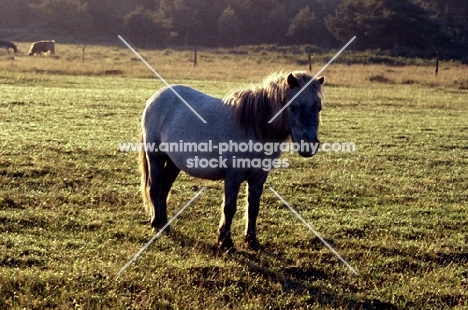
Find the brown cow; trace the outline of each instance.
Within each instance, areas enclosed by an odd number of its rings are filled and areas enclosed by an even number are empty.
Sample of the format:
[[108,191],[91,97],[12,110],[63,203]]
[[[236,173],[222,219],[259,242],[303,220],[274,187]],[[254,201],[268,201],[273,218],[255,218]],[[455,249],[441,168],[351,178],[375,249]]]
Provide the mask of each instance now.
[[35,54],[39,55],[43,53],[50,52],[51,55],[55,55],[55,41],[53,40],[45,40],[43,41],[39,41],[32,43],[31,47],[29,51],[29,56],[31,56]]

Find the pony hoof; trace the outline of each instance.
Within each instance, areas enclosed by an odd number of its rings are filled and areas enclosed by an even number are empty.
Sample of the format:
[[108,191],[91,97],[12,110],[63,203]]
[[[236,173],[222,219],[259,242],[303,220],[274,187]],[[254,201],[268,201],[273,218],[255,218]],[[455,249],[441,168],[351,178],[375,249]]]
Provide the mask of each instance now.
[[[169,224],[164,230],[163,232],[166,234],[169,234],[171,229],[170,228]],[[164,226],[163,224],[158,230],[161,231]]]
[[[155,234],[161,231],[161,229],[153,227],[152,230],[154,234]],[[170,233],[170,229],[169,227],[167,228],[163,231],[164,234],[169,235]]]
[[[155,223],[154,220],[151,224],[152,228],[153,228],[154,232],[158,232],[158,231],[162,230],[167,223]],[[170,225],[168,225],[164,230],[165,233],[170,233]]]
[[232,239],[229,237],[227,237],[222,240],[219,240],[218,243],[218,248],[221,250],[226,250],[229,252],[233,252],[234,250],[234,245]]
[[244,239],[247,244],[248,249],[255,251],[260,251],[261,249],[260,243],[259,243],[257,239],[250,236],[245,236]]

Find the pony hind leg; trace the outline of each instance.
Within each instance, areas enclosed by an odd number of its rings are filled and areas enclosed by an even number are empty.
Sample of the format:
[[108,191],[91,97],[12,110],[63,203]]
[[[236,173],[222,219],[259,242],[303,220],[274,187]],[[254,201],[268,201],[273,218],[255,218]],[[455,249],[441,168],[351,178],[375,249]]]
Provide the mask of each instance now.
[[[162,172],[160,197],[159,200],[160,202],[158,215],[159,219],[158,224],[159,228],[164,227],[167,223],[167,202],[170,191],[173,183],[179,174],[181,170],[174,164],[172,160],[168,158],[166,163]],[[166,229],[166,233],[170,231],[169,225]]]
[[167,157],[160,153],[154,152],[150,152],[147,154],[148,170],[149,174],[148,181],[149,193],[151,213],[151,226],[155,229],[161,229],[167,222],[167,214],[164,219],[163,215],[167,212],[161,212],[161,204],[162,182],[164,168],[167,160]]
[[246,228],[245,232],[244,239],[249,249],[257,251],[261,248],[256,236],[256,222],[259,211],[260,201],[261,195],[263,191],[263,186],[269,173],[263,173],[261,174],[250,177],[247,181],[248,185],[247,189],[248,193],[247,201],[246,214]]
[[231,226],[233,218],[237,209],[237,198],[240,186],[243,180],[236,174],[225,177],[224,186],[224,201],[222,210],[222,214],[219,226],[218,233],[218,244],[220,249],[225,249],[229,250],[235,248],[231,236]]

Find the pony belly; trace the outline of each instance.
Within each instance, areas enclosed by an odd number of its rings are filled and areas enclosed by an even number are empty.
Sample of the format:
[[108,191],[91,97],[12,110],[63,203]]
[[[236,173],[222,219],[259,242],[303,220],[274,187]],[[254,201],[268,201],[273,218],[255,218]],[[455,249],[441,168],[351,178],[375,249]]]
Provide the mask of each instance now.
[[273,154],[269,156],[249,153],[227,154],[220,155],[197,153],[187,154],[187,156],[181,156],[181,154],[173,153],[168,155],[177,167],[192,176],[205,179],[216,180],[224,179],[228,173],[235,171],[242,174],[249,174],[255,171],[259,171],[268,172],[273,169],[278,168],[285,168],[289,167],[288,159],[280,159],[278,154]]
[[185,169],[184,171],[188,174],[193,177],[215,181],[216,180],[221,180],[225,179],[225,177],[226,173],[222,171],[215,169]]
[[186,154],[182,157],[180,153],[168,153],[169,157],[175,164],[178,168],[185,172],[194,177],[205,179],[216,180],[224,179],[228,165],[228,159],[221,156],[210,156],[207,154],[200,153],[192,154]]

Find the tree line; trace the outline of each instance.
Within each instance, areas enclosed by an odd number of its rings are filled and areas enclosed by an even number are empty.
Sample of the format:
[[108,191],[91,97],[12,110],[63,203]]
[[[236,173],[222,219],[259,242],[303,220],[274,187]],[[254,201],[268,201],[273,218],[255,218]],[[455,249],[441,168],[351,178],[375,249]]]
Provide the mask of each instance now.
[[114,38],[119,34],[124,34],[135,44],[141,47],[164,47],[169,45],[228,46],[267,44],[287,45],[308,44],[327,49],[339,47],[353,36],[357,35],[355,49],[377,49],[389,51],[393,54],[407,56],[428,56],[438,50],[442,57],[468,60],[465,52],[468,47],[468,24],[465,19],[468,14],[468,1],[464,0],[268,0],[72,0],[0,0],[0,23],[5,27],[20,27],[32,25],[46,29],[57,28],[77,38],[85,39],[98,36]]

